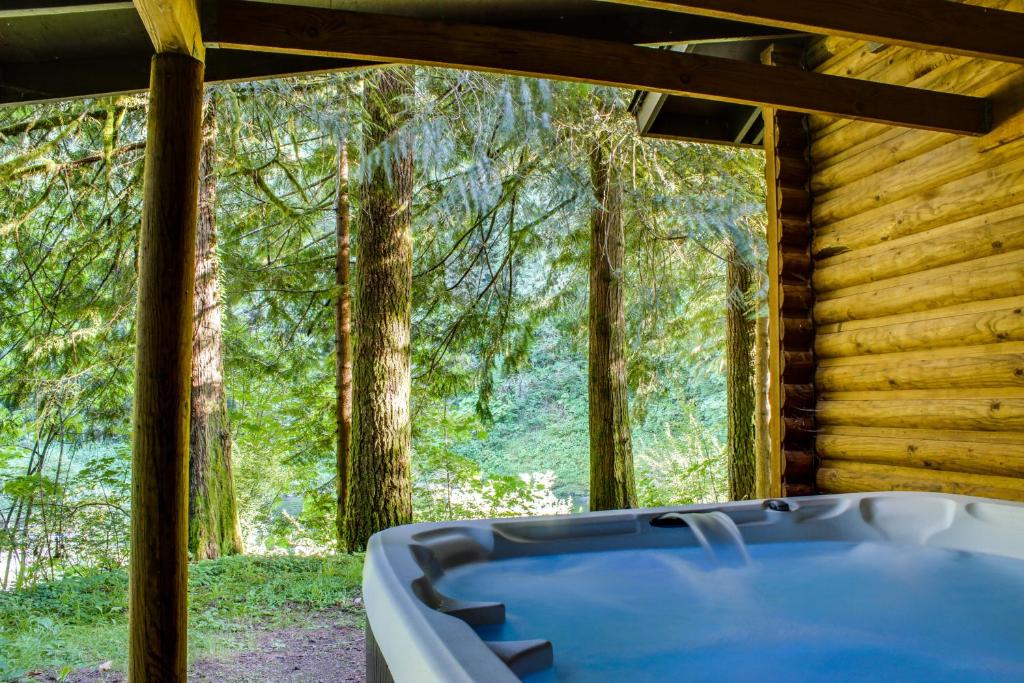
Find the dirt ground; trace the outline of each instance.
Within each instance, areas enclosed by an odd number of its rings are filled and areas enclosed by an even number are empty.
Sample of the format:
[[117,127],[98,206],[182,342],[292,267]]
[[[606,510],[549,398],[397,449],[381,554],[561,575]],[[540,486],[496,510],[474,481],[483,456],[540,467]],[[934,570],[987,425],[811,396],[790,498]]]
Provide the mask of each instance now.
[[[311,615],[308,622],[299,627],[256,629],[254,648],[233,653],[230,657],[199,659],[189,669],[189,681],[206,683],[217,682],[248,683],[364,683],[364,633],[351,625],[351,615],[338,611],[327,611]],[[73,683],[123,683],[126,679],[124,673],[94,669],[74,671],[64,680]],[[58,681],[57,676],[50,673],[31,677],[31,681]]]

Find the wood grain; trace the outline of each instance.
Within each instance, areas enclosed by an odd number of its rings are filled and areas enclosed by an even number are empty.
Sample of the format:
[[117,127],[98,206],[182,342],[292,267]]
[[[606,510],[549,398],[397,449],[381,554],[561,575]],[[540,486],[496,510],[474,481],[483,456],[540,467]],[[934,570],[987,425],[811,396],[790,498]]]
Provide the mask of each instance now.
[[756,23],[804,32],[836,35],[856,39],[930,49],[964,55],[1024,64],[1024,15],[942,0],[781,0],[609,0],[619,4],[690,13],[718,18]]
[[200,61],[205,61],[205,49],[195,0],[132,0],[157,53],[173,53],[184,54]]
[[211,41],[220,47],[397,62],[568,80],[754,105],[769,105],[793,111],[826,114],[979,136],[989,130],[989,107],[984,99],[908,88],[793,70],[780,73],[766,66],[733,60],[527,31],[325,9],[234,1],[221,3]]
[[177,683],[186,681],[189,413],[196,228],[200,154],[203,75],[203,63],[183,54],[165,53],[153,57],[144,181],[144,197],[139,252],[139,287],[137,313],[136,371],[133,420],[132,503],[129,630],[129,680],[133,683]]
[[911,491],[927,491],[1024,501],[1024,478],[942,471],[882,464],[824,460],[818,469],[816,480],[819,490],[825,493],[848,493],[866,491],[904,490]]

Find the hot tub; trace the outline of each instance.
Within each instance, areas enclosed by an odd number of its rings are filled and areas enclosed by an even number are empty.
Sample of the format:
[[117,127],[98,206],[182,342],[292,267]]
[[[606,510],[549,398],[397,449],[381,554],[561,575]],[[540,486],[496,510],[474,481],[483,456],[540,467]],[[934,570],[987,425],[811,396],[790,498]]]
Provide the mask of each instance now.
[[830,496],[560,517],[412,525],[382,532],[371,539],[364,575],[368,680],[407,683],[498,683],[696,681],[1024,681],[1024,504],[916,492]]

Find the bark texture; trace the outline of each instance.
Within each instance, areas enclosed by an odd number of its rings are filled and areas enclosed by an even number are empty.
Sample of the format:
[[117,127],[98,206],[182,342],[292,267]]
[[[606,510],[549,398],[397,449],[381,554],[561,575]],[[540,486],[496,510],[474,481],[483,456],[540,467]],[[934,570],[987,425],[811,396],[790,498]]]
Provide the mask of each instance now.
[[217,251],[215,145],[217,130],[216,100],[209,99],[203,120],[203,144],[201,149],[199,198],[196,241],[192,347],[189,484],[189,551],[193,560],[211,559],[243,552],[232,469],[231,440],[223,375],[222,333],[219,260]]
[[185,683],[187,661],[187,633],[189,402],[198,180],[201,139],[203,64],[185,55],[158,54],[152,60],[144,182],[144,196],[138,262],[139,267],[133,418],[128,680],[132,683]]
[[755,433],[757,466],[756,481],[756,498],[770,498],[770,487],[772,479],[770,441],[768,437],[769,408],[768,401],[768,317],[757,317],[756,326],[754,362],[755,408]]
[[590,455],[590,508],[594,511],[637,507],[628,405],[625,353],[625,325],[623,267],[625,247],[624,239],[622,190],[606,140],[600,138],[592,151],[591,166],[591,183],[597,205],[592,214],[591,228],[589,295],[589,350],[588,383]]
[[729,252],[727,271],[727,332],[726,336],[727,382],[727,437],[730,495],[732,500],[748,500],[756,497],[756,463],[754,365],[755,324],[750,305],[751,271],[736,248],[732,247]]
[[335,206],[336,232],[336,330],[336,416],[337,438],[336,460],[337,476],[337,515],[336,519],[339,547],[344,546],[346,501],[348,488],[352,421],[352,361],[350,267],[350,223],[348,143],[345,138],[338,142],[338,187]]
[[413,181],[413,159],[411,149],[395,135],[407,117],[407,101],[412,93],[412,68],[385,68],[368,75],[364,87],[364,162],[372,165],[361,174],[359,231],[356,270],[356,336],[353,375],[353,430],[345,525],[347,547],[351,551],[364,550],[371,535],[383,529],[412,521],[410,446],[410,369],[412,257],[411,209]]

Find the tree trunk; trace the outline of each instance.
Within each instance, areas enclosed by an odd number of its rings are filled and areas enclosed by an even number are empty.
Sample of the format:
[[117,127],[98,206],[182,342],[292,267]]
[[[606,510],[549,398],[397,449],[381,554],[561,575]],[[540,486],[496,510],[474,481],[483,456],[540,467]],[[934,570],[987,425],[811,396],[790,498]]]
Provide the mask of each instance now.
[[343,137],[338,144],[338,186],[335,209],[337,246],[336,251],[336,407],[337,441],[336,459],[337,475],[337,504],[336,519],[339,548],[344,546],[346,501],[348,486],[352,420],[352,371],[350,264],[350,225],[348,141]]
[[628,388],[626,379],[624,289],[623,274],[625,245],[622,211],[622,190],[606,140],[603,136],[595,144],[591,160],[591,182],[597,206],[592,213],[591,222],[589,314],[589,379],[588,384],[590,452],[590,507],[593,511],[637,507],[628,405]]
[[768,399],[768,316],[760,316],[756,321],[754,377],[755,387],[755,432],[757,465],[756,498],[770,498],[771,472],[771,448],[768,433],[769,408]]
[[131,532],[129,622],[129,682],[134,683],[180,683],[186,681],[187,633],[189,402],[198,180],[202,119],[203,64],[187,56],[165,52],[152,58],[142,218],[139,242],[134,404],[133,408]]
[[231,441],[223,376],[221,305],[219,289],[219,261],[217,251],[215,145],[217,130],[216,99],[210,98],[203,121],[203,145],[201,149],[199,199],[196,241],[192,347],[189,503],[189,550],[193,560],[211,559],[243,552],[231,463]]
[[727,332],[726,336],[728,432],[727,437],[730,495],[732,500],[747,500],[756,497],[755,399],[753,359],[755,328],[749,305],[749,291],[751,287],[751,271],[734,245],[729,251],[727,270]]
[[395,134],[408,116],[406,100],[412,95],[413,70],[409,68],[383,68],[368,75],[364,88],[365,111],[363,169],[360,186],[360,238],[357,244],[356,281],[356,342],[353,377],[353,430],[345,525],[347,548],[351,551],[364,550],[372,533],[412,521],[410,446],[410,369],[412,257],[411,206],[413,183],[413,160],[410,147]]

